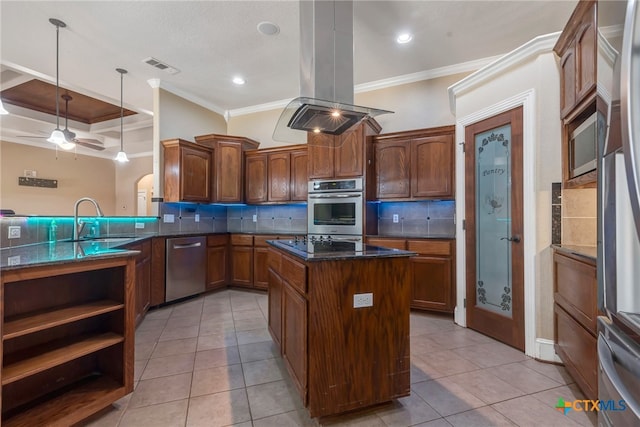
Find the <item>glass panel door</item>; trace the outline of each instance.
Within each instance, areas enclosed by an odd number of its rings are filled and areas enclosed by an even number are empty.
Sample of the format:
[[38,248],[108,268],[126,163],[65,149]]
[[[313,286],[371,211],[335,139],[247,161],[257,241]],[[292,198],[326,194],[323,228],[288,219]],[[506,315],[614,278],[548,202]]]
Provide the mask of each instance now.
[[511,123],[475,135],[474,145],[476,162],[476,192],[475,197],[476,211],[476,307],[512,318],[512,264],[511,241],[518,238],[511,236],[511,157],[510,153],[511,131]]

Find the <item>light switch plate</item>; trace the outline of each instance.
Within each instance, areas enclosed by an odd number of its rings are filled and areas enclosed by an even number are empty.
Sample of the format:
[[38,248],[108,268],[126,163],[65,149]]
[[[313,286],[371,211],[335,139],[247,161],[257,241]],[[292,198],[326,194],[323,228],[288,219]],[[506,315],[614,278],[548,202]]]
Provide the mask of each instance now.
[[174,223],[175,219],[175,215],[173,214],[164,214],[163,217],[163,222],[166,223]]
[[21,259],[20,255],[16,255],[7,258],[7,264],[10,266],[20,265]]
[[135,229],[143,229],[145,228],[145,224],[141,222],[136,222],[135,225]]
[[255,213],[252,217],[253,222],[257,222],[257,216]]
[[200,216],[199,214],[195,214],[194,220],[196,221],[194,222],[200,222]]

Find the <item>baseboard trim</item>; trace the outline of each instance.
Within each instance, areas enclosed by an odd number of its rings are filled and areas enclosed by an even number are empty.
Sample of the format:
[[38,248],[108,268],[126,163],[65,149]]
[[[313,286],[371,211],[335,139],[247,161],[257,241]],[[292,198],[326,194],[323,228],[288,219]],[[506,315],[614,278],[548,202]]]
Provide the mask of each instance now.
[[540,338],[536,338],[536,343],[535,358],[540,360],[545,361],[556,363],[562,363],[562,361],[556,353],[554,347],[554,341]]

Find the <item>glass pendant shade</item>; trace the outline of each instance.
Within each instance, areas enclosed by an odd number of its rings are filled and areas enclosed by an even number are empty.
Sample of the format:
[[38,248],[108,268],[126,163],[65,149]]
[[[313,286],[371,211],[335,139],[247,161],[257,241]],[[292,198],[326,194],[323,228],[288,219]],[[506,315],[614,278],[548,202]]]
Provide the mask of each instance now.
[[58,144],[62,149],[66,150],[70,150],[76,147],[76,145],[75,143],[64,140],[63,142]]
[[47,140],[48,142],[56,144],[60,146],[62,144],[67,142],[63,133],[60,129],[55,129]]
[[4,108],[4,107],[1,100],[0,101],[0,115],[5,115],[10,113]]
[[122,163],[128,162],[129,160],[125,152],[123,151],[119,151],[117,154],[117,155],[114,160],[115,160]]

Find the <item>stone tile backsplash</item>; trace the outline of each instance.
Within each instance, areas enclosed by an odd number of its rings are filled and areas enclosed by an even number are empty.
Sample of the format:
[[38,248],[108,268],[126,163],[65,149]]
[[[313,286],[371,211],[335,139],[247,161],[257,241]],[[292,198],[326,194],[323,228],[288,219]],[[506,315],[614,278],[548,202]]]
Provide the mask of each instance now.
[[[455,238],[455,201],[420,201],[418,202],[381,202],[378,206],[378,233],[382,236],[425,237]],[[397,215],[397,222],[394,222],[394,215]]]
[[593,188],[585,189],[564,189],[562,192],[562,221],[561,228],[562,238],[561,242],[565,245],[596,246],[597,240],[597,189]]
[[290,205],[246,206],[229,206],[227,209],[227,231],[236,233],[295,234],[307,234],[307,206],[304,204],[292,204]]
[[159,230],[160,234],[165,234],[197,232],[207,233],[220,232],[227,232],[227,206],[186,203],[161,203],[159,208],[160,222]]

